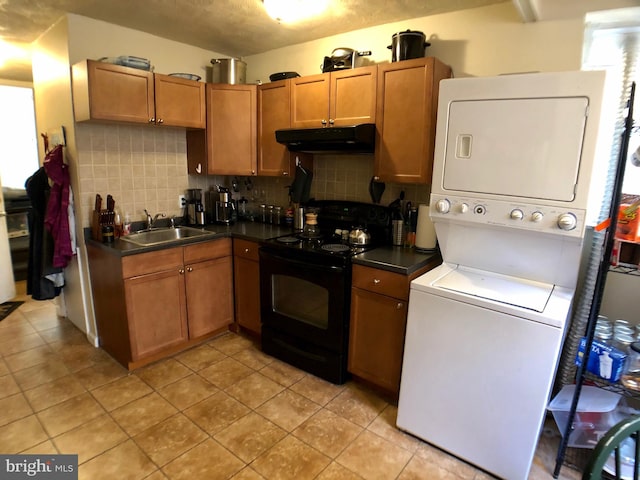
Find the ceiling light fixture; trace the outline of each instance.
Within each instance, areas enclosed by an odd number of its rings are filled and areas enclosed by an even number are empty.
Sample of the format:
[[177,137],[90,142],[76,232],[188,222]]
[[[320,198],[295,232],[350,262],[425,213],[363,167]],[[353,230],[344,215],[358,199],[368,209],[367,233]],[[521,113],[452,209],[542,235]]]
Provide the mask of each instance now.
[[262,0],[268,15],[279,23],[292,23],[310,18],[319,15],[327,9],[329,4],[329,0]]

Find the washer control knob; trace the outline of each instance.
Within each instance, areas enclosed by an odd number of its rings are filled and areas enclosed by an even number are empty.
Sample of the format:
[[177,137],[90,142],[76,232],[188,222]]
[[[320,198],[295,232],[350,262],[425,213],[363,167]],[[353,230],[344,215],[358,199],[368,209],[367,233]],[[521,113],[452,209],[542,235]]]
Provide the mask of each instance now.
[[438,213],[445,214],[449,212],[450,210],[450,204],[449,200],[445,199],[441,199],[436,202],[435,207],[435,208]]
[[462,203],[460,206],[460,213],[467,213],[469,210],[469,205],[466,203]]
[[577,225],[577,219],[575,215],[571,213],[564,213],[559,216],[557,221],[558,227],[562,230],[569,231],[575,229]]
[[510,218],[513,220],[521,220],[524,218],[524,214],[522,210],[518,209],[513,209],[510,213]]
[[534,211],[531,216],[531,221],[538,223],[539,222],[543,220],[544,215],[542,212],[538,211]]

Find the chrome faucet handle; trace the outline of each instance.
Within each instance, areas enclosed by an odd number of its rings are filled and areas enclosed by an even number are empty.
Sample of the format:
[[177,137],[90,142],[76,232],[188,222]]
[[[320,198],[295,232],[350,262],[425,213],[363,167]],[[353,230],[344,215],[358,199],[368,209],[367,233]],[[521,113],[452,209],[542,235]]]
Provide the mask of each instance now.
[[146,219],[147,229],[149,229],[151,228],[153,223],[153,219],[152,217],[146,209],[144,209],[145,215],[146,215]]
[[169,220],[170,222],[170,228],[175,228],[175,220],[176,216],[174,215],[172,215]]

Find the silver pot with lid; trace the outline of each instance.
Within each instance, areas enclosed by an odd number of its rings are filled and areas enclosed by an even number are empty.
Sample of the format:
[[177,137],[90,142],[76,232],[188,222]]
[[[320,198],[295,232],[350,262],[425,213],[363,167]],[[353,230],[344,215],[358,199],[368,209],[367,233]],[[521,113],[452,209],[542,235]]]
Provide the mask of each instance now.
[[359,226],[351,229],[349,233],[349,244],[353,246],[364,246],[369,245],[370,241],[371,241],[371,237],[367,230]]
[[212,69],[212,83],[241,84],[246,84],[246,62],[245,62],[238,58],[222,58],[220,59],[211,59]]

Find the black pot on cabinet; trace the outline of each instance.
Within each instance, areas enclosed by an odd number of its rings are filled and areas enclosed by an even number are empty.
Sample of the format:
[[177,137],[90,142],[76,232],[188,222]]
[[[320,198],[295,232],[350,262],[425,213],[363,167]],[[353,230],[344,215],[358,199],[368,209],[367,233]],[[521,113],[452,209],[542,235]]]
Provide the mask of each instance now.
[[426,37],[424,32],[407,30],[405,31],[396,33],[392,37],[392,45],[386,47],[392,50],[392,62],[424,57],[426,47],[432,45],[426,41]]

